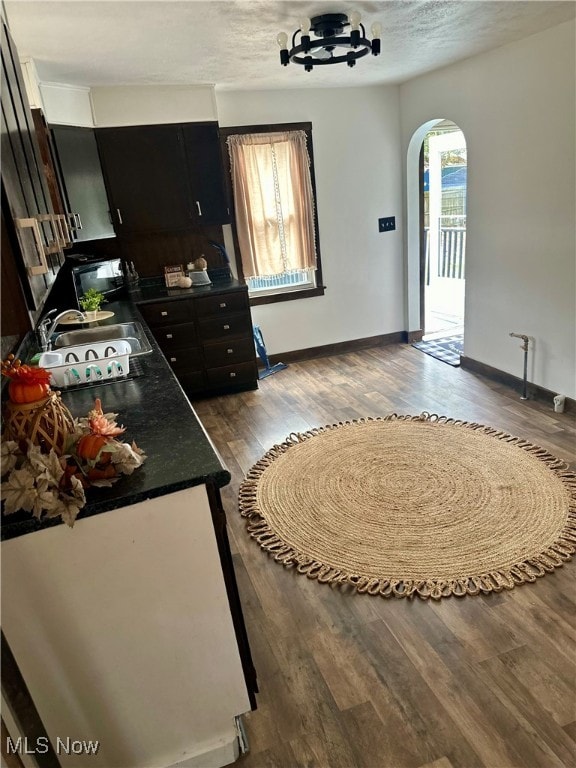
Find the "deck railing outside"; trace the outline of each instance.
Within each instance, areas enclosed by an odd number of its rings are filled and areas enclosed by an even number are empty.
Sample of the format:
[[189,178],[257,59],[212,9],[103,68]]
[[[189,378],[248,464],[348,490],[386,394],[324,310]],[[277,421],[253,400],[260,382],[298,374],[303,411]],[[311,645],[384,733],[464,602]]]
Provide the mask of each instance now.
[[[464,226],[447,226],[441,225],[439,229],[438,277],[460,279],[465,279],[466,228],[464,216]],[[425,250],[426,286],[430,284],[430,232],[428,227],[425,227]]]

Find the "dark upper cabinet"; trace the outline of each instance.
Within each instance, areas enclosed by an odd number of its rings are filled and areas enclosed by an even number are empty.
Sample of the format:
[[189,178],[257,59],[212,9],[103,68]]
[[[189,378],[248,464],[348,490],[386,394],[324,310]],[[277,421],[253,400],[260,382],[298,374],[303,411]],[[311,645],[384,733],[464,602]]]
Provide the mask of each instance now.
[[7,227],[14,235],[12,251],[28,307],[32,311],[40,310],[58,271],[64,243],[62,231],[54,214],[32,117],[26,94],[17,51],[6,26],[2,22],[2,33],[1,144],[0,149],[2,160],[1,168],[3,204]]
[[73,234],[74,241],[83,241],[100,239],[114,236],[114,228],[111,222],[108,201],[97,146],[94,129],[82,127],[62,126],[52,126],[50,132],[60,179],[62,194]]
[[176,125],[156,125],[131,127],[96,129],[96,135],[111,207],[112,217],[117,234],[125,234],[152,231],[172,231],[189,227],[193,218],[187,176],[185,172],[185,158],[181,135]]
[[199,225],[224,223],[229,220],[222,175],[222,167],[217,123],[191,123],[96,129],[96,137],[115,229],[118,235],[148,232],[165,232],[183,230]]
[[218,127],[217,123],[188,123],[181,126],[186,154],[189,183],[196,214],[200,222],[207,224],[224,224],[230,222],[230,217],[225,189]]

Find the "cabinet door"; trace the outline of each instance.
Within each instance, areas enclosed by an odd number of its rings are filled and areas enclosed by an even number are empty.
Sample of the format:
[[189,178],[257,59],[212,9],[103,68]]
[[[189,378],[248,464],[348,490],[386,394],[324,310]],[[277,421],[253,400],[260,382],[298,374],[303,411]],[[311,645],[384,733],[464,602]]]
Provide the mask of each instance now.
[[[48,244],[49,233],[39,224],[42,241],[30,236],[31,229],[20,230],[17,226],[17,219],[29,221],[40,215],[52,214],[53,211],[31,113],[26,94],[17,51],[6,27],[2,22],[2,86],[0,93],[2,108],[1,132],[2,176],[2,189],[6,204],[5,213],[16,233],[14,253],[25,293],[28,306],[31,310],[40,310],[59,268],[59,255],[55,254],[46,258],[37,251]],[[31,273],[31,269],[41,269],[42,273]]]
[[114,236],[114,229],[110,220],[109,205],[102,172],[94,130],[90,128],[63,126],[53,126],[51,130],[64,189],[63,191],[71,218],[75,241],[84,241]]
[[96,136],[108,194],[112,209],[111,214],[117,234],[123,234],[184,229],[191,225],[190,200],[181,133],[178,125],[162,125],[96,129]]
[[230,222],[230,217],[224,183],[223,170],[218,129],[218,123],[188,123],[182,125],[191,193],[194,207],[199,223],[212,224],[223,224]]
[[65,205],[61,190],[61,181],[58,174],[57,166],[55,162],[55,153],[51,135],[43,113],[41,109],[36,108],[31,110],[34,124],[37,141],[38,141],[43,168],[47,183],[50,196],[55,213],[63,215],[67,215],[68,212]]

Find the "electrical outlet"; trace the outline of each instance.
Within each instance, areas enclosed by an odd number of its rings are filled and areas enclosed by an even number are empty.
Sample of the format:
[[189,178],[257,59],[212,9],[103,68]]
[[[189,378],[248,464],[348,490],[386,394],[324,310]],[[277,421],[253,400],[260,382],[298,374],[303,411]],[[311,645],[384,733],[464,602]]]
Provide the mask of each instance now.
[[395,218],[393,215],[392,217],[378,218],[378,224],[379,232],[385,232],[395,230],[396,226],[395,222]]

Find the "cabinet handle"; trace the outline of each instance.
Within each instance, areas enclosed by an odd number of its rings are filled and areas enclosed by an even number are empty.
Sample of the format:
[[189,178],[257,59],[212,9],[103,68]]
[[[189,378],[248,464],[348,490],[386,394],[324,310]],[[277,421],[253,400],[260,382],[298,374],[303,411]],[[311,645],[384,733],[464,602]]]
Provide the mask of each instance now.
[[69,247],[73,244],[69,226],[67,218],[64,214],[58,214],[56,218],[60,228],[60,232],[62,237],[62,247],[65,248]]
[[171,334],[166,334],[166,339],[171,339],[173,338],[173,334],[169,333]]
[[230,328],[231,327],[227,324],[226,324],[224,325],[223,326],[223,330],[229,330]]
[[13,220],[18,229],[31,228],[35,247],[41,265],[27,265],[27,271],[30,276],[45,274],[48,273],[48,265],[46,259],[42,238],[38,222],[35,218],[17,218]]
[[79,213],[72,212],[67,214],[67,221],[69,229],[75,231],[75,232],[83,229],[81,219]]
[[164,317],[168,316],[168,312],[166,311],[161,311],[161,313],[160,313],[162,317]]
[[234,349],[232,348],[228,348],[227,350],[227,354],[232,354],[234,353]]
[[60,248],[65,247],[66,243],[63,223],[61,219],[64,217],[54,215],[55,232],[55,236],[56,242]]
[[[40,223],[48,223],[50,228],[50,233],[47,238],[48,245],[44,247],[44,252],[47,254],[51,254],[60,252],[62,245],[62,237],[60,229],[60,224],[55,214],[37,214],[33,217]],[[40,227],[40,232],[46,234],[45,230]]]
[[198,214],[201,218],[202,214],[202,211],[200,203],[197,199],[195,202],[197,207],[198,213]]
[[119,224],[122,225],[123,223],[123,222],[120,210],[118,207],[117,210],[116,208]]
[[220,308],[226,308],[227,306],[226,302],[221,302],[219,305]]
[[231,372],[230,375],[231,379],[232,378],[236,377],[236,372]]

